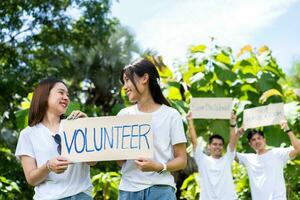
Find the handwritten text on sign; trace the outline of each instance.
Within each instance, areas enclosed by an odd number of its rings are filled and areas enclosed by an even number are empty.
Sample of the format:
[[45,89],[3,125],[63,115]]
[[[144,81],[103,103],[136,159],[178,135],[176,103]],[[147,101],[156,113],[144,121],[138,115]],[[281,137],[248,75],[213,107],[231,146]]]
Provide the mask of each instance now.
[[62,120],[60,134],[62,138],[62,156],[63,156],[74,162],[98,161],[109,160],[114,160],[135,159],[143,157],[148,158],[153,158],[153,136],[151,126],[151,115],[127,115],[125,116],[97,117],[91,118],[82,118],[74,120]]
[[284,104],[282,103],[278,103],[274,104],[269,104],[271,105],[257,107],[244,110],[243,117],[243,127],[246,129],[272,125],[276,124],[280,124],[281,121],[285,119],[284,114]]
[[193,118],[208,119],[230,119],[230,117],[232,109],[232,98],[192,98],[190,103],[190,107],[193,117]]

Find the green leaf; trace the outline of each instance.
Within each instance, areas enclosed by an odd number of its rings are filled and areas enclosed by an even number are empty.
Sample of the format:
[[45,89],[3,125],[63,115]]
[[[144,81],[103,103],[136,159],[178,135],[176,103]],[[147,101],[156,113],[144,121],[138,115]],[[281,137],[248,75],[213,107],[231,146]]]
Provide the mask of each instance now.
[[71,114],[72,111],[76,110],[80,110],[81,108],[81,106],[79,102],[73,101],[74,102],[70,102],[70,103],[67,110],[65,114],[67,117],[70,113]]
[[232,64],[231,59],[230,57],[222,53],[221,53],[216,56],[216,60],[227,65],[231,65]]
[[270,89],[276,88],[275,87],[276,83],[277,85],[278,78],[277,78],[273,75],[269,73],[264,72],[259,78],[257,82],[258,86],[260,90],[260,91],[264,92]]
[[212,120],[209,126],[210,131],[215,134],[219,134],[220,135],[224,138],[225,142],[228,142],[229,140],[229,120]]
[[231,71],[227,66],[222,63],[218,62],[213,62],[213,63],[215,67],[215,71],[218,78],[223,81],[228,81],[228,80],[232,82],[236,79],[236,74]]
[[290,141],[288,135],[284,133],[281,129],[279,125],[275,125],[271,126],[267,126],[263,128],[263,132],[264,132],[267,143],[268,146],[279,147],[283,144],[287,144],[284,146],[288,146],[290,145]]
[[[196,82],[201,81],[204,77],[205,76],[204,73],[198,72],[200,73],[197,73],[194,75],[190,77],[190,83],[192,84]],[[204,82],[200,85],[204,85],[208,82],[206,81],[202,81]]]
[[258,93],[257,89],[252,86],[253,85],[247,84],[245,84],[241,86],[241,91],[246,92],[251,91],[255,93]]
[[262,104],[263,104],[272,96],[281,96],[282,98],[282,94],[277,90],[275,89],[271,89],[266,91],[261,95],[260,99],[259,99]]
[[25,128],[28,124],[28,116],[29,110],[28,108],[26,109],[20,110],[15,112],[17,126],[19,130],[21,130]]
[[207,47],[204,45],[199,45],[191,47],[191,52],[194,53],[195,53],[199,52],[204,53]]

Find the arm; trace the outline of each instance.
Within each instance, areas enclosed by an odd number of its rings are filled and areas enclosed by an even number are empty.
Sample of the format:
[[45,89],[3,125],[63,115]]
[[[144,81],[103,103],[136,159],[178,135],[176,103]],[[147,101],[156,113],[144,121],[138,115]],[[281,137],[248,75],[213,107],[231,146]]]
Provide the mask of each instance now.
[[300,152],[300,142],[289,127],[287,121],[285,120],[281,122],[281,127],[284,131],[285,132],[287,133],[290,139],[292,145],[294,149],[289,153],[289,157],[292,159],[296,157]]
[[239,129],[239,131],[236,127],[236,115],[233,113],[231,113],[230,124],[230,138],[229,147],[231,152],[233,152],[235,150],[237,142],[238,142],[239,138],[243,132],[243,129]]
[[[185,168],[187,164],[187,160],[186,147],[185,143],[181,143],[173,145],[174,155],[175,158],[167,163],[167,170],[172,172],[173,171],[177,171]],[[162,168],[159,170],[160,171]]]
[[52,159],[48,161],[40,167],[38,169],[35,159],[29,156],[27,156],[23,155],[22,157],[21,155],[21,161],[24,173],[27,181],[29,185],[35,186],[44,181],[50,172],[51,171],[55,172],[56,173],[62,173],[67,169],[68,165],[68,161],[62,157],[59,156],[59,157]]
[[[173,145],[174,155],[174,159],[166,163],[167,169],[167,171],[173,172],[171,171],[177,171],[186,167],[187,162],[186,147],[185,143],[181,143]],[[163,164],[159,162],[155,161],[151,159],[146,159],[140,158],[142,159],[135,160],[135,164],[136,163],[138,168],[142,171],[153,171],[160,172],[163,168]]]
[[188,112],[187,116],[188,126],[188,130],[191,140],[193,147],[194,151],[195,150],[198,144],[196,132],[193,121],[192,114],[191,112]]

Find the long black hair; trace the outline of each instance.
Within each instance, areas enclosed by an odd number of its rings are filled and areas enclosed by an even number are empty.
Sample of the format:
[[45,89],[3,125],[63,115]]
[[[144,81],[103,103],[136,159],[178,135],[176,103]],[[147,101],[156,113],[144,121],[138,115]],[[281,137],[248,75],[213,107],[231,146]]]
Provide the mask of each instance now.
[[160,87],[159,82],[160,79],[159,74],[155,66],[152,62],[145,58],[142,58],[135,62],[124,67],[124,68],[121,73],[120,80],[124,86],[124,82],[123,78],[124,74],[128,77],[133,84],[137,91],[138,91],[134,77],[134,75],[136,75],[141,78],[144,74],[148,74],[149,78],[149,87],[151,95],[154,101],[155,102],[159,104],[164,104],[168,106],[170,106],[170,104],[164,96]]

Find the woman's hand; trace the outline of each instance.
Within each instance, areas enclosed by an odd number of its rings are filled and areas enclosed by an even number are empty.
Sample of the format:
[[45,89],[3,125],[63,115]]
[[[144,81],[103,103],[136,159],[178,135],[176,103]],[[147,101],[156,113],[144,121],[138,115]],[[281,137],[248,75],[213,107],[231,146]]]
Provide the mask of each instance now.
[[135,162],[137,166],[141,171],[145,172],[154,171],[159,172],[163,167],[163,165],[162,164],[151,159],[144,158],[140,158],[142,159],[135,160]]
[[48,161],[47,166],[47,168],[51,171],[56,172],[54,173],[60,174],[67,170],[69,162],[67,159],[61,156],[59,156],[57,157],[52,159]]
[[72,112],[68,117],[67,119],[72,120],[72,119],[83,118],[88,117],[84,112],[77,110],[76,110],[72,111]]

